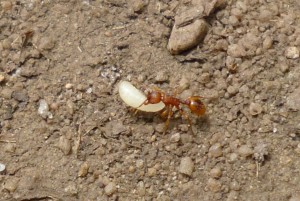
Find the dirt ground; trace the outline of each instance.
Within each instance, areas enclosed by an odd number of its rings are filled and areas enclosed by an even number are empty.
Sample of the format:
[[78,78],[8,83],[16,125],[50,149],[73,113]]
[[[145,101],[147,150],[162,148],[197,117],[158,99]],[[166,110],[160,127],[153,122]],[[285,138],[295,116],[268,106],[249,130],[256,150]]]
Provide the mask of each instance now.
[[[193,2],[189,0],[126,1],[122,0],[17,0],[7,1],[1,0],[0,9],[0,185],[0,200],[32,201],[37,200],[154,200],[189,200],[290,201],[300,201],[300,65],[299,61],[300,39],[300,0],[237,0],[227,1],[226,5],[217,9],[205,18],[209,28],[204,40],[190,50],[177,55],[171,55],[167,47],[176,16],[183,10],[193,9]],[[207,108],[206,115],[201,117],[190,114],[193,123],[194,136],[190,131],[188,123],[177,114],[172,119],[168,131],[163,135],[164,121],[158,113],[135,113],[118,96],[118,84],[120,80],[129,80],[138,88],[143,89],[154,85],[169,93],[180,87],[186,89],[178,96],[183,99],[191,95],[200,95]]]

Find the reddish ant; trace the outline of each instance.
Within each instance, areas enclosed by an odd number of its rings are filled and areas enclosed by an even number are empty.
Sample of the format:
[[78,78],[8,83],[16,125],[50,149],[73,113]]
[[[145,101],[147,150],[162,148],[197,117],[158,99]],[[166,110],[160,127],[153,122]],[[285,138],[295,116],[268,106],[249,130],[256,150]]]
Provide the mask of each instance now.
[[161,102],[165,103],[165,110],[163,110],[162,115],[163,116],[167,116],[167,119],[165,125],[164,133],[165,133],[169,126],[170,118],[172,117],[173,113],[173,108],[175,107],[180,113],[183,116],[188,120],[191,131],[193,134],[192,126],[192,122],[189,117],[180,106],[181,104],[186,105],[188,106],[191,112],[199,116],[201,116],[205,114],[206,108],[202,101],[200,99],[204,97],[198,96],[191,96],[189,97],[185,100],[179,100],[181,99],[175,97],[176,93],[172,96],[166,94],[158,89],[156,89],[147,93],[147,99],[140,105],[155,104]]

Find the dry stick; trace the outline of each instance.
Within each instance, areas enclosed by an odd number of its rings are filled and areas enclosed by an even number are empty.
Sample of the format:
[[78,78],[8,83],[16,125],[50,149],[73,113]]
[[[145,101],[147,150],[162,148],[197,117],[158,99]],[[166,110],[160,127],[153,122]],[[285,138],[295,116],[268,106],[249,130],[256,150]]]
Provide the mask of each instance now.
[[12,140],[14,141],[8,140],[0,140],[0,142],[7,143],[16,143],[16,141]]

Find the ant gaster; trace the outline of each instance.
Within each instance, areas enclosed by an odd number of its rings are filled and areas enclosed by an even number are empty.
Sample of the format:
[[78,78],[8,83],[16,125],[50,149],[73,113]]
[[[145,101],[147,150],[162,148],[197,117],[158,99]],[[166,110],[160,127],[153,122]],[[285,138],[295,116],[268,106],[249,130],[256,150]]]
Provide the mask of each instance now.
[[191,131],[193,134],[192,126],[192,122],[189,117],[184,111],[181,107],[181,104],[186,105],[188,106],[191,112],[199,116],[201,116],[205,114],[206,108],[202,101],[201,100],[202,96],[191,96],[189,97],[185,100],[181,100],[174,95],[172,96],[166,94],[158,89],[156,89],[147,93],[147,99],[140,105],[155,104],[161,102],[165,103],[165,108],[162,113],[162,116],[167,116],[167,119],[165,125],[164,134],[169,126],[170,118],[172,117],[173,113],[173,108],[175,107],[180,113],[180,114],[188,120]]

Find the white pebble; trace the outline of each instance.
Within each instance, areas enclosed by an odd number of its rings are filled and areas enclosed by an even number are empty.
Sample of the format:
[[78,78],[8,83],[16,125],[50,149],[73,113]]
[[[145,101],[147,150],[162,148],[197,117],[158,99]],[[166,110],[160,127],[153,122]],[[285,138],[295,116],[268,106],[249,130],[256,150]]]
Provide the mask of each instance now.
[[285,52],[285,56],[290,59],[294,59],[299,58],[299,49],[297,47],[293,46],[292,47],[288,47]]
[[39,105],[38,112],[44,119],[49,118],[51,118],[49,119],[53,118],[53,116],[51,112],[49,110],[49,106],[47,102],[45,101],[47,100],[42,99],[39,101]]
[[4,173],[6,169],[6,166],[4,164],[0,163],[0,174]]

